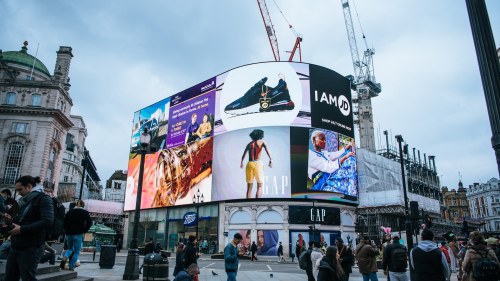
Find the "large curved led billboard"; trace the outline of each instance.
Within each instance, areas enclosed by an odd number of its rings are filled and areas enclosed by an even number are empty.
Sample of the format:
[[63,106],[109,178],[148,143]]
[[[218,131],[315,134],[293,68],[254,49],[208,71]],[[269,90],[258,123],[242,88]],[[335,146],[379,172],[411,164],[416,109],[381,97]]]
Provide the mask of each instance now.
[[311,64],[290,62],[268,62],[241,66],[214,77],[138,111],[134,114],[125,203],[125,210],[135,209],[140,158],[139,134],[146,128],[151,135],[154,152],[146,153],[141,208],[143,209],[192,204],[194,195],[203,195],[203,202],[257,198],[303,198],[333,200],[342,202],[357,203],[358,192],[350,83],[348,79],[330,69]]

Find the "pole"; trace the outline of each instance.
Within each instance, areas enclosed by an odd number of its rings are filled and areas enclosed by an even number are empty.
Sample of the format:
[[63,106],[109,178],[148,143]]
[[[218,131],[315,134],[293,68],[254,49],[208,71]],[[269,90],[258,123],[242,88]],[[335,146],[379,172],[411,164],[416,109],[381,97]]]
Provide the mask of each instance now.
[[196,208],[196,239],[198,239],[199,223],[199,197],[197,197]]
[[406,187],[405,171],[404,166],[404,162],[402,146],[403,139],[401,135],[396,135],[395,137],[397,140],[399,147],[400,161],[402,176],[402,180],[404,196],[405,210],[405,226],[407,239],[408,251],[410,251],[413,247],[413,238],[412,227],[411,222],[409,216],[409,212],[408,199]]
[[83,156],[82,164],[83,168],[81,183],[79,196],[79,200],[82,200],[83,189],[85,178],[86,169],[87,165],[87,155],[88,151],[84,149]]
[[139,262],[138,239],[138,228],[140,217],[140,209],[142,193],[142,188],[146,148],[143,146],[140,151],[141,156],[139,172],[138,187],[136,199],[136,204],[134,218],[134,222],[131,242],[127,257],[124,274],[123,276],[123,280],[135,280],[139,279]]
[[313,201],[313,217],[312,215],[313,220],[312,224],[313,234],[313,238],[312,240],[316,241],[316,231],[315,227],[316,219],[315,214],[316,216],[315,207],[315,201]]
[[491,143],[496,155],[497,167],[500,172],[500,83],[500,65],[486,5],[484,0],[465,0],[470,22],[481,77],[492,134]]

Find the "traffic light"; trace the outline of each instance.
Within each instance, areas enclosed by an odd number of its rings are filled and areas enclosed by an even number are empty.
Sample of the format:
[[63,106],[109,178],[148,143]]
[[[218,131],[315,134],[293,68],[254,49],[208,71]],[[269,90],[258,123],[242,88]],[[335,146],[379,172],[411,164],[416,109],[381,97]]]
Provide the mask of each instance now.
[[419,220],[420,216],[419,211],[419,206],[417,201],[410,201],[410,219],[413,220]]

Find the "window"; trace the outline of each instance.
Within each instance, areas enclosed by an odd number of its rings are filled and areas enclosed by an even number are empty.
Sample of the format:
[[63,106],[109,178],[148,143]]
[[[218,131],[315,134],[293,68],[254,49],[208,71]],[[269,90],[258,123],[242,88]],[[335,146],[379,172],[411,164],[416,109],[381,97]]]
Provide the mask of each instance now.
[[6,104],[13,105],[17,104],[16,103],[16,93],[12,92],[8,92],[10,93],[7,93],[6,100]]
[[32,106],[41,106],[41,95],[39,94],[33,94],[32,97]]
[[114,182],[114,188],[117,189],[121,189],[121,183],[117,182]]
[[24,145],[20,142],[13,142],[9,144],[8,149],[4,173],[5,183],[14,184],[20,174],[22,160],[24,149]]
[[11,132],[14,133],[24,134],[28,132],[28,123],[23,123],[13,122],[12,125]]
[[63,181],[66,182],[68,182],[68,176],[64,176],[64,177]]

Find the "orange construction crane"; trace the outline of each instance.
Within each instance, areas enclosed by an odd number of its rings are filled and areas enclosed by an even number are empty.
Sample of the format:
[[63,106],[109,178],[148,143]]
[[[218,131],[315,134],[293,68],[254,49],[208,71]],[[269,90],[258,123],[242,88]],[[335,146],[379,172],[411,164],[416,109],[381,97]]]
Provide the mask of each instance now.
[[[280,61],[280,57],[277,37],[273,26],[268,8],[265,0],[257,0],[257,1],[261,14],[266,31],[271,47],[274,57],[275,61]],[[286,19],[276,3],[274,2],[287,22],[290,28],[296,37],[295,43],[293,48],[290,52],[290,56],[288,61],[293,61],[293,59],[297,50],[299,51],[299,61],[302,62],[301,51],[301,47],[302,37],[296,32],[292,26]]]

